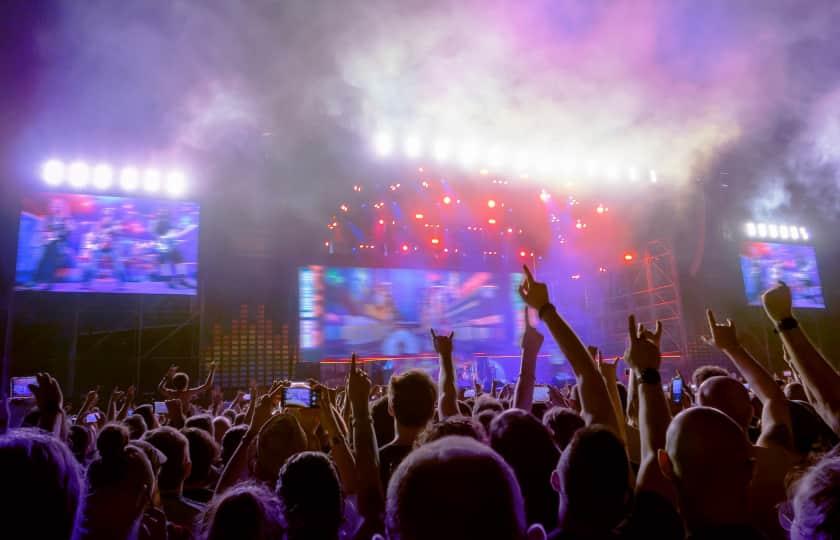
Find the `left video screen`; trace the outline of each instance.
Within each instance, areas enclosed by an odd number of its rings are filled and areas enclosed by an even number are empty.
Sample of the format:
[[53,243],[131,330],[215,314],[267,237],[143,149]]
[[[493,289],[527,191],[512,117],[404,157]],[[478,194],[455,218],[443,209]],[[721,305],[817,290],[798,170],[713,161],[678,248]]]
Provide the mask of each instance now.
[[199,204],[192,202],[63,193],[36,193],[23,199],[19,228],[16,270],[16,289],[58,292],[187,295],[196,295],[198,282]]

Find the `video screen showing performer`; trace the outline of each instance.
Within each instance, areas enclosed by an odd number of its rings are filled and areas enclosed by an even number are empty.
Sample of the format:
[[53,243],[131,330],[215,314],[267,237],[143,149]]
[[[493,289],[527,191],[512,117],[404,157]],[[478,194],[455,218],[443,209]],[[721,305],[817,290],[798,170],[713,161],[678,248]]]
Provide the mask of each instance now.
[[747,242],[743,247],[740,259],[746,295],[750,305],[761,305],[761,293],[781,281],[785,282],[791,289],[793,306],[799,308],[826,308],[817,265],[816,253],[812,246],[796,244],[757,242]]
[[39,193],[27,197],[23,202],[20,222],[16,277],[16,289],[62,292],[81,292],[194,295],[197,291],[198,263],[199,205],[191,202],[60,193]]

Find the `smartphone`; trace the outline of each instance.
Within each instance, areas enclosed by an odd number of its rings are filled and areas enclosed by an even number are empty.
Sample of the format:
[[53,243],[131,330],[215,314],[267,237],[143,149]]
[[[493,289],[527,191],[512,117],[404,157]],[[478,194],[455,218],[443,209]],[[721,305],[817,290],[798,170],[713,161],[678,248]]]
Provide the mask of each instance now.
[[282,396],[283,407],[290,406],[305,408],[318,408],[318,393],[312,391],[308,384],[304,383],[292,383],[292,385],[283,389]]
[[99,418],[98,414],[95,412],[91,413],[90,413],[85,416],[85,423],[90,424],[94,424],[98,422]]
[[532,400],[535,402],[549,402],[549,390],[548,386],[544,385],[535,385],[533,391],[533,396]]
[[33,397],[33,394],[29,387],[30,384],[37,386],[37,380],[35,376],[27,376],[23,377],[12,377],[10,383],[11,388],[10,395],[13,398],[28,398]]
[[787,370],[783,371],[783,376],[786,377],[791,377],[792,375],[792,371],[790,370]]
[[671,380],[671,389],[672,399],[674,403],[681,403],[682,399],[683,385],[683,380],[678,377]]
[[250,401],[251,399],[251,394],[249,393],[247,393],[243,395],[242,398],[243,401]]
[[161,401],[155,401],[154,404],[154,410],[155,414],[167,414],[167,408],[165,402]]
[[475,398],[475,389],[473,388],[469,388],[464,391],[464,398]]

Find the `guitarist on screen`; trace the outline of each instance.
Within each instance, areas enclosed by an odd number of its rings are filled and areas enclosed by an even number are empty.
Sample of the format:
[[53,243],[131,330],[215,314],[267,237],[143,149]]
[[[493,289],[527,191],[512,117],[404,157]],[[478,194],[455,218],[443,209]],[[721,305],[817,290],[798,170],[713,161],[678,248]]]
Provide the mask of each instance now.
[[160,276],[165,277],[164,270],[168,264],[170,272],[167,278],[169,288],[187,287],[193,288],[186,280],[186,272],[183,267],[184,259],[179,246],[183,241],[182,237],[194,230],[196,225],[190,224],[179,230],[173,221],[170,210],[164,208],[159,211],[157,219],[152,229],[157,238],[155,245],[160,267]]
[[69,217],[69,213],[65,202],[59,199],[52,199],[49,204],[48,212],[41,222],[41,229],[40,233],[41,239],[40,247],[44,248],[33,277],[35,284],[45,284],[45,290],[51,289],[53,284],[56,280],[56,273],[66,255],[67,243],[73,228],[73,224]]

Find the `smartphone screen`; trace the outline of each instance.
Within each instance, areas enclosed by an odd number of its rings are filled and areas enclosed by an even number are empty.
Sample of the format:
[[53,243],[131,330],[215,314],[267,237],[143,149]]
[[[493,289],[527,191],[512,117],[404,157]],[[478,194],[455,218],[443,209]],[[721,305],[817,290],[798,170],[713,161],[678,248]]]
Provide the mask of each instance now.
[[675,403],[680,403],[682,398],[683,382],[681,378],[676,378],[672,380],[671,386],[671,390],[672,398]]
[[34,396],[29,388],[30,384],[37,386],[37,380],[35,376],[26,376],[24,377],[12,377],[10,383],[11,387],[11,391],[10,393],[12,398],[26,398]]
[[465,389],[464,396],[466,398],[474,398],[475,396],[475,388]]
[[792,371],[790,370],[787,370],[783,371],[783,376],[786,377],[791,377],[792,375]]
[[98,422],[98,417],[97,413],[90,413],[86,415],[85,419],[85,423],[89,424],[93,424]]
[[250,401],[251,399],[251,394],[249,393],[247,393],[243,395],[242,398],[243,401]]
[[549,396],[548,387],[544,385],[536,385],[533,390],[533,402],[545,402],[549,401]]
[[293,406],[305,408],[309,408],[318,407],[317,400],[317,393],[312,391],[310,387],[306,386],[293,386],[283,389],[283,402],[284,406]]
[[154,404],[154,410],[155,414],[167,414],[167,408],[165,402],[161,401],[155,401]]

